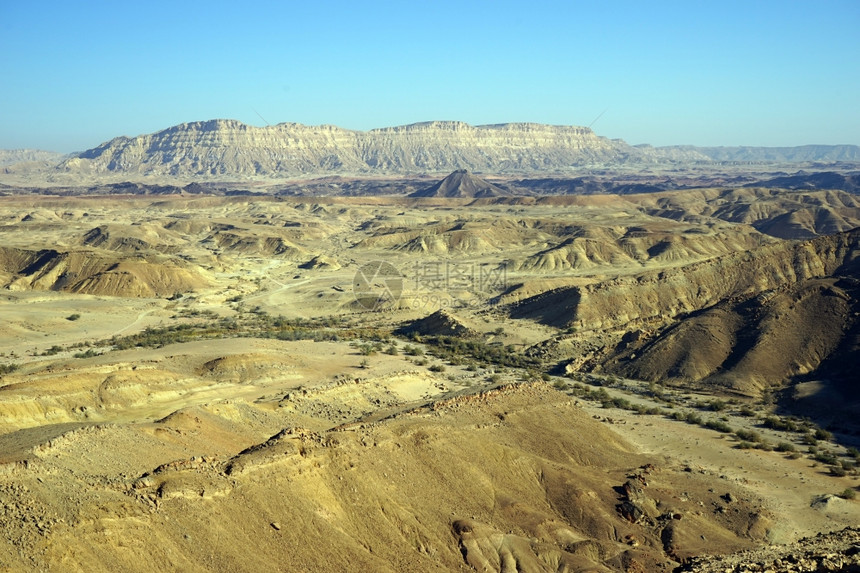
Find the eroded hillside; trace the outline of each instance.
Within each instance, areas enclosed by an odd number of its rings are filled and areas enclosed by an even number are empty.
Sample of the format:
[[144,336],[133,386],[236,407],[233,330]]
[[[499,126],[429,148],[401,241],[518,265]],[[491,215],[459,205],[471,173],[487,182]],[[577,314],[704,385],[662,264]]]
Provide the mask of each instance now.
[[[840,528],[857,521],[855,451],[858,394],[853,375],[858,346],[858,207],[855,197],[842,192],[717,189],[652,194],[549,197],[478,196],[483,187],[466,176],[467,197],[301,197],[192,194],[62,197],[19,195],[0,198],[0,493],[6,524],[0,560],[13,570],[269,570],[341,570],[347,565],[375,570],[668,571],[696,556],[726,553]],[[791,407],[815,420],[789,419]]]

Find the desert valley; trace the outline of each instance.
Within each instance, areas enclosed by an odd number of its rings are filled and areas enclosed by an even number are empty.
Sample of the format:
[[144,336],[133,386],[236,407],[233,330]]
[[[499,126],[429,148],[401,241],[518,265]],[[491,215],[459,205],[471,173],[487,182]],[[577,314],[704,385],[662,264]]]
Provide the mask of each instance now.
[[581,127],[433,122],[363,132],[289,124],[257,128],[227,119],[184,124],[139,137],[120,137],[75,155],[22,151],[0,153],[0,570],[90,571],[859,571],[860,562],[860,388],[856,372],[860,347],[860,149],[851,145],[790,148],[716,148],[631,146]]

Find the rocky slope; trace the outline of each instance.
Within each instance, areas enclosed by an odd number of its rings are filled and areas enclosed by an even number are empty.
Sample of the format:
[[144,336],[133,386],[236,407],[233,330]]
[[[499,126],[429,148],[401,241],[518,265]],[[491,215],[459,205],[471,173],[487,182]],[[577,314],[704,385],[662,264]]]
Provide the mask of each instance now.
[[473,126],[460,122],[430,122],[359,132],[332,126],[308,126],[292,123],[263,127],[250,126],[234,120],[213,120],[178,125],[156,133],[131,137],[119,137],[60,163],[59,169],[93,175],[114,172],[137,174],[182,176],[253,175],[299,175],[328,173],[409,172],[444,172],[460,169],[476,171],[512,172],[558,170],[578,165],[609,162],[619,163],[648,161],[703,160],[708,159],[694,151],[663,152],[654,148],[637,148],[620,141],[597,136],[589,128],[521,123]]
[[786,573],[800,573],[853,572],[860,571],[860,529],[854,527],[831,533],[822,533],[812,538],[807,538],[785,546],[750,550],[726,556],[696,558],[678,570],[682,572],[701,573],[749,573],[761,571],[778,571]]
[[[576,405],[568,396],[540,384],[505,387],[439,401],[377,423],[352,424],[318,432],[295,424],[293,397],[275,411],[239,399],[183,408],[153,422],[129,424],[69,424],[42,435],[31,429],[7,436],[6,445],[17,444],[18,456],[0,465],[0,505],[8,526],[0,544],[0,557],[15,570],[110,571],[184,570],[189,571],[340,571],[361,568],[374,571],[508,571],[506,563],[518,563],[516,571],[667,571],[689,556],[750,548],[761,543],[772,520],[755,493],[725,482],[716,492],[707,476],[693,474],[661,458],[640,453]],[[705,510],[718,504],[729,491],[737,511],[721,514]],[[97,463],[99,477],[89,474]]]
[[735,252],[718,258],[666,270],[652,271],[633,277],[616,278],[584,286],[558,289],[520,302],[511,309],[514,317],[532,317],[556,326],[573,326],[586,329],[607,328],[643,324],[701,310],[730,299],[749,296],[812,278],[830,276],[843,266],[856,260],[860,246],[860,229],[801,242],[779,242],[745,252]]

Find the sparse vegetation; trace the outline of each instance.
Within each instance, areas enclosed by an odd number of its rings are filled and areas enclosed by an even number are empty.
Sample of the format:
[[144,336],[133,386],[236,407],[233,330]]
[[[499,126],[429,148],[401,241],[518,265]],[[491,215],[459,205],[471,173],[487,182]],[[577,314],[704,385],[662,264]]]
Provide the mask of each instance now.
[[71,321],[76,321],[80,319],[81,315],[78,313],[74,313],[66,317],[66,320]]
[[72,355],[75,358],[88,358],[101,355],[93,349],[89,349],[83,352],[79,352]]
[[761,436],[756,432],[752,430],[739,429],[734,432],[737,437],[743,441],[754,442],[761,442]]
[[732,427],[724,421],[720,420],[707,420],[704,425],[707,428],[723,433],[731,433],[734,431]]
[[533,368],[540,365],[538,360],[524,355],[510,346],[506,347],[492,345],[475,338],[465,339],[448,336],[432,336],[425,339],[426,343],[431,345],[431,352],[439,358],[450,361],[459,357],[470,357],[480,363],[519,368]]
[[0,364],[0,375],[9,374],[14,372],[19,369],[19,365],[12,363],[7,363],[3,364]]

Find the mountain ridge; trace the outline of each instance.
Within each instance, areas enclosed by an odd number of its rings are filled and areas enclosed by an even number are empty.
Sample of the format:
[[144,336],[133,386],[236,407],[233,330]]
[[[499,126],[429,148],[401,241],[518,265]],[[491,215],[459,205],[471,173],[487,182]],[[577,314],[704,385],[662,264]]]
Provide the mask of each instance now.
[[59,170],[97,174],[114,172],[176,176],[263,175],[312,175],[337,173],[400,173],[441,172],[465,169],[472,171],[523,172],[566,169],[577,166],[608,163],[688,161],[707,159],[696,152],[675,150],[668,154],[654,149],[638,149],[621,141],[598,136],[590,128],[573,126],[553,126],[531,123],[512,123],[475,126],[455,121],[432,121],[365,131],[353,131],[330,125],[313,126],[291,123],[262,127],[249,126],[238,121],[221,119],[181,124],[150,134],[133,137],[120,136],[59,163]]
[[539,124],[528,122],[473,125],[459,121],[430,121],[358,131],[327,124],[312,126],[291,122],[257,127],[232,119],[212,119],[182,123],[148,134],[115,137],[85,151],[64,155],[32,150],[0,150],[0,164],[10,173],[27,173],[27,163],[36,160],[55,175],[66,174],[86,177],[111,176],[154,176],[208,178],[241,177],[305,177],[309,176],[449,173],[463,168],[475,173],[517,174],[570,172],[585,167],[636,167],[740,164],[845,163],[849,167],[860,160],[859,145],[809,145],[794,147],[719,147],[631,145],[622,140],[597,135],[590,127]]

